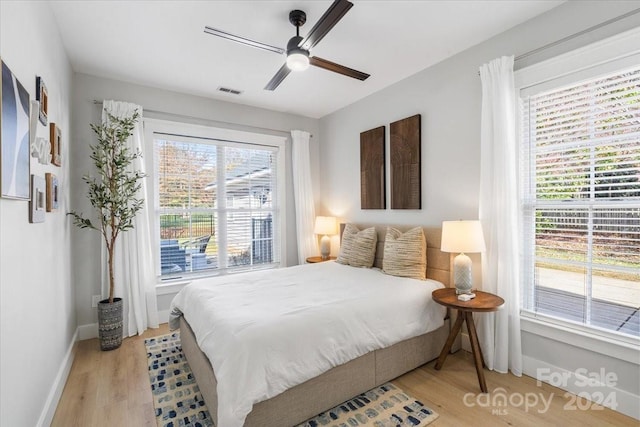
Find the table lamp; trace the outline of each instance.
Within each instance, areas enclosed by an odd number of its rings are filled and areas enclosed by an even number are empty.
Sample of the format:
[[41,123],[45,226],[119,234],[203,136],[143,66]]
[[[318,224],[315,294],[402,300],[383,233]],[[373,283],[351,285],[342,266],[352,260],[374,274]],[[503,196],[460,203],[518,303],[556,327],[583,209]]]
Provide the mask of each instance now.
[[335,217],[317,216],[315,223],[314,234],[322,235],[320,248],[321,252],[322,259],[324,260],[328,259],[330,254],[331,248],[331,239],[327,236],[336,234],[337,223]]
[[481,224],[479,220],[467,221],[459,220],[461,221],[443,221],[442,226],[442,235],[441,248],[442,252],[459,253],[454,259],[454,282],[457,294],[466,294],[471,293],[472,285],[472,260],[464,253],[473,253],[485,251],[485,244]]

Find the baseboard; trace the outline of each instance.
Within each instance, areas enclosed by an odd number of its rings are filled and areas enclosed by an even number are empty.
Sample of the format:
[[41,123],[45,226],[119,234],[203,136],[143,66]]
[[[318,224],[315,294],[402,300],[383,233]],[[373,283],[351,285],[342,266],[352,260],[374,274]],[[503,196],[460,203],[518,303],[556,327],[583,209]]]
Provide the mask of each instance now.
[[66,353],[64,357],[48,396],[36,426],[50,426],[52,422],[56,410],[63,391],[74,360],[75,355],[76,343],[78,339],[78,329],[76,329]]
[[460,334],[461,340],[461,348],[466,351],[471,353],[472,351],[471,347],[470,340],[468,333],[462,333]]
[[[594,385],[588,385],[589,378],[572,371],[552,365],[540,360],[527,356],[523,355],[523,373],[540,381],[547,383],[574,394],[579,395],[621,413],[634,418],[640,420],[640,407],[638,407],[639,396],[627,391],[619,389],[613,385],[602,384]],[[567,403],[571,406],[569,409],[586,410],[592,410],[589,408],[574,407],[577,403],[576,401]],[[538,378],[539,369],[544,369],[544,378]]]
[[99,337],[98,336],[98,323],[93,323],[91,324],[79,325],[77,333],[78,333],[78,340],[85,340]]

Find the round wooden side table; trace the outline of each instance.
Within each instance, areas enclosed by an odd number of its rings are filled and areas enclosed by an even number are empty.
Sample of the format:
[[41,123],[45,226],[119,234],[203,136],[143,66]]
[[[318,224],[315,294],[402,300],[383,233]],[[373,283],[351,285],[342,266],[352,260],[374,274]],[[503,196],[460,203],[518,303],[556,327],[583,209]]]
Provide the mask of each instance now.
[[326,259],[322,259],[322,257],[320,256],[313,256],[311,257],[307,257],[306,260],[307,263],[316,263],[328,261],[337,259],[336,258],[336,257],[331,256]]
[[458,300],[455,288],[443,288],[432,291],[432,297],[434,301],[444,306],[458,310],[456,321],[442,350],[435,365],[436,371],[441,369],[457,335],[460,332],[463,322],[466,321],[479,383],[482,393],[488,393],[483,371],[483,367],[486,367],[480,347],[472,314],[474,312],[491,312],[496,311],[504,304],[504,300],[498,296],[487,292],[479,291],[474,292],[476,297],[468,301],[464,301]]

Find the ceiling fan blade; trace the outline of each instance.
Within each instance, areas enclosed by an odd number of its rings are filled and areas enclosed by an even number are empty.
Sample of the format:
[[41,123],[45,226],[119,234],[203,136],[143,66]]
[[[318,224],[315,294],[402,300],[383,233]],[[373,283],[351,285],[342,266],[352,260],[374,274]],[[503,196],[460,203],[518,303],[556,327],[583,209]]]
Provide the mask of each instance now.
[[291,71],[288,67],[286,62],[277,72],[265,87],[264,89],[272,91],[276,89],[284,79],[284,78],[288,76]]
[[309,32],[300,46],[304,49],[309,50],[319,43],[326,35],[339,21],[349,10],[354,4],[346,0],[335,0],[333,4],[328,9]]
[[284,49],[266,44],[249,39],[239,36],[228,33],[224,31],[220,30],[207,26],[205,26],[204,32],[213,35],[250,46],[281,54],[285,53]]
[[341,74],[350,77],[363,81],[367,79],[370,75],[342,65],[314,56],[310,58],[310,65],[311,65]]

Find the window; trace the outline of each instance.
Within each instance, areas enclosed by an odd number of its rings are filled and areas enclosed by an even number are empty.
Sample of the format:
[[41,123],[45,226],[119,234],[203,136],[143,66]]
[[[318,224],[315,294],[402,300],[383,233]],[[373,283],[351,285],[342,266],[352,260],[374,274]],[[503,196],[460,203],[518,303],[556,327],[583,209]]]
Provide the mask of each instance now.
[[590,78],[564,77],[521,90],[522,112],[522,146],[521,155],[524,273],[523,311],[527,314],[552,321],[558,319],[607,335],[639,337],[640,330],[640,66],[636,65],[601,74],[595,68]]
[[282,195],[283,178],[284,138],[208,128],[175,125],[168,127],[152,122],[150,132],[154,155],[153,163],[157,228],[158,275],[165,279],[171,279],[224,273],[259,268],[278,267],[281,261]]

